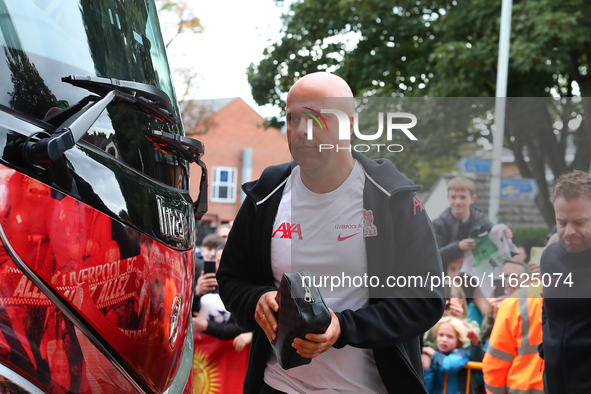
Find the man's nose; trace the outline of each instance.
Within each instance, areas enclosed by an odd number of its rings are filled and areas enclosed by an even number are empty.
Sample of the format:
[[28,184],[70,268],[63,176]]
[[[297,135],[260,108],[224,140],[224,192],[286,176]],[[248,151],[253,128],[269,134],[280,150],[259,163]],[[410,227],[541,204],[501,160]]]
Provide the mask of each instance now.
[[296,132],[297,139],[298,138],[307,139],[308,137],[308,120],[312,120],[311,119],[307,119],[303,117],[301,118],[300,118],[297,125],[292,125],[297,127]]
[[575,234],[576,232],[573,224],[569,223],[568,223],[565,228],[565,235],[568,236]]

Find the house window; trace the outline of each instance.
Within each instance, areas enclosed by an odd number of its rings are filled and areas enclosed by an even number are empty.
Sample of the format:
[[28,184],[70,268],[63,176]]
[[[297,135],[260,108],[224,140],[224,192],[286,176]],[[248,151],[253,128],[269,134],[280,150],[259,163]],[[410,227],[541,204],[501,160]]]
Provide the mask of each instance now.
[[213,189],[212,202],[233,203],[236,201],[236,179],[237,169],[230,167],[214,167],[213,182]]

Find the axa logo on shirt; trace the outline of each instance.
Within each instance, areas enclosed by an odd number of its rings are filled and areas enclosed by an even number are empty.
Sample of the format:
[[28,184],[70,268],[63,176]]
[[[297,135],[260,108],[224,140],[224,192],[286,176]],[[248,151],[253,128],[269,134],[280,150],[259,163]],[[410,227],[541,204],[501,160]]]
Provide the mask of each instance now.
[[[338,224],[334,225],[334,230],[338,230],[337,241],[341,242],[351,238],[359,234],[363,233],[363,237],[368,237],[377,236],[378,232],[377,228],[373,222],[374,220],[373,211],[364,209],[362,221],[356,224]],[[286,222],[282,222],[275,230],[272,235],[272,238],[291,239],[303,239],[301,224]]]
[[302,240],[302,234],[301,225],[287,222],[283,222],[274,232],[272,236],[274,238],[278,234],[282,234],[277,238],[284,238],[293,239],[294,234],[297,234],[298,239]]

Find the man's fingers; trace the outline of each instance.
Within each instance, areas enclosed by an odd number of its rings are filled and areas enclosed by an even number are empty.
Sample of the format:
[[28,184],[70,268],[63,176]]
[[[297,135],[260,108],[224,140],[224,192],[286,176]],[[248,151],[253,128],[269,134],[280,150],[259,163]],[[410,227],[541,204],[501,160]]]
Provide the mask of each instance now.
[[259,299],[255,312],[255,319],[266,335],[269,341],[273,341],[276,339],[277,323],[273,312],[278,311],[279,307],[275,299],[277,292],[273,291],[263,294]]
[[274,332],[271,325],[266,318],[266,315],[258,312],[256,317],[255,315],[255,319],[261,328],[265,333],[267,337],[270,342],[274,340]]
[[257,320],[257,321],[265,333],[270,342],[276,340],[276,322],[274,317],[271,311],[266,312],[268,313],[262,314]]
[[313,358],[329,350],[338,339],[340,335],[340,324],[336,316],[333,311],[329,309],[332,318],[331,323],[325,333],[321,334],[314,334],[312,333],[306,334],[305,339],[299,338],[295,338],[292,345],[302,357]]
[[274,331],[278,330],[277,329],[277,324],[276,319],[274,313],[274,311],[269,308],[270,309],[265,310],[261,316],[262,320],[266,322],[271,328]]
[[279,310],[279,306],[275,299],[275,297],[269,297],[267,301],[267,305],[275,312],[276,312]]
[[[307,340],[312,342],[313,343],[324,343],[329,341],[329,338],[326,332],[323,334],[307,334],[305,337]],[[303,341],[303,340],[299,338],[295,338],[301,340],[299,341]]]
[[299,338],[295,338],[292,344],[292,348],[296,349],[297,353],[306,358],[313,358],[323,353],[330,347],[327,342],[314,342],[306,340]]
[[300,349],[307,349],[309,350],[316,349],[322,344],[319,342],[315,342],[308,340],[299,338],[295,338],[293,343],[295,346],[293,347],[296,347]]

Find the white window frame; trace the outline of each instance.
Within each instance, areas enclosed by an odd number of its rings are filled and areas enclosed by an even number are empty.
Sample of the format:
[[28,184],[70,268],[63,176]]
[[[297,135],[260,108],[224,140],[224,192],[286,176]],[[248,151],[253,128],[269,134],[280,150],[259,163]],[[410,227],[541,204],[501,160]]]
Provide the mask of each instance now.
[[[212,192],[211,201],[221,203],[236,203],[236,194],[237,174],[238,176],[237,168],[233,167],[223,167],[213,167],[213,173]],[[228,197],[222,198],[219,197],[219,188],[223,186],[228,187]],[[229,176],[229,181],[221,181],[220,178],[221,172],[227,171]]]

